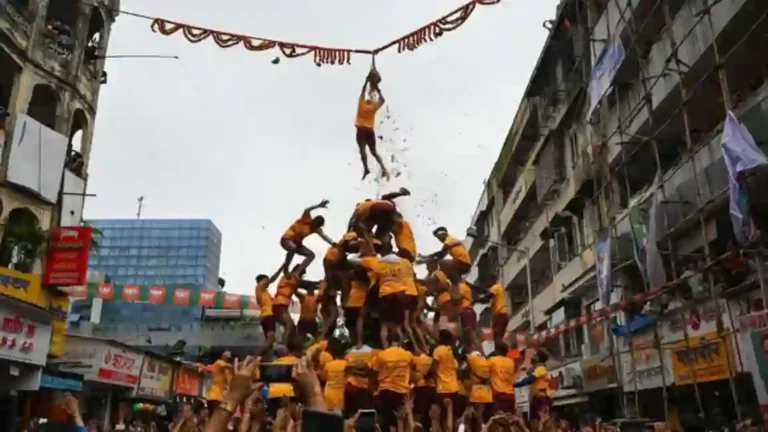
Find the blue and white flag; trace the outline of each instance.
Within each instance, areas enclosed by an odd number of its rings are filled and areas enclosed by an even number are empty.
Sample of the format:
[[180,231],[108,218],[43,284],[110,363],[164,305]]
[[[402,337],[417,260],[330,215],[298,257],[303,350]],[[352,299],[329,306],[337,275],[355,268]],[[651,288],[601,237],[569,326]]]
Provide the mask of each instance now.
[[659,173],[654,181],[652,188],[654,189],[649,215],[648,229],[645,247],[645,260],[646,280],[648,285],[651,289],[659,287],[667,282],[666,272],[661,254],[658,247],[658,242],[665,231],[665,215],[663,207],[663,185],[661,181],[661,174]]
[[748,199],[745,188],[740,183],[739,175],[756,167],[768,164],[768,158],[757,145],[753,137],[744,125],[740,123],[732,111],[728,110],[721,141],[721,148],[723,156],[729,175],[730,214],[735,236],[739,244],[744,244],[753,239],[757,232],[750,214]]
[[625,58],[626,52],[620,37],[617,34],[604,48],[599,58],[596,62],[590,76],[587,90],[589,95],[589,106],[587,112],[587,120],[591,117],[595,109],[610,88],[618,70]]

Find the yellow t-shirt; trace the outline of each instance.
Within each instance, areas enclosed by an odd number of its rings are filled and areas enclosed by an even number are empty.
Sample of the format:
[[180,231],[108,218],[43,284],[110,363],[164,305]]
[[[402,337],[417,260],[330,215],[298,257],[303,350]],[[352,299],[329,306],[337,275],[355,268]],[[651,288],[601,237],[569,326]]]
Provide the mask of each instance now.
[[491,310],[494,315],[508,315],[508,311],[507,298],[503,288],[501,284],[495,284],[490,288],[489,293],[492,295],[491,300]]
[[278,282],[277,290],[273,300],[273,304],[286,306],[290,305],[293,296],[298,288],[299,278],[292,273],[285,273]]
[[346,300],[345,307],[350,308],[356,308],[364,306],[367,295],[367,290],[370,286],[370,281],[366,280],[362,280],[359,278],[352,278],[350,281],[350,288],[348,296]]
[[461,241],[448,235],[444,242],[444,246],[449,247],[448,253],[454,260],[463,262],[471,265],[471,258],[469,253],[466,248]]
[[490,365],[490,383],[494,393],[514,394],[514,384],[517,373],[514,360],[507,357],[498,355],[490,358],[488,361]]
[[409,280],[413,280],[414,274],[412,264],[406,260],[395,255],[390,255],[382,258],[366,257],[361,260],[363,266],[373,273],[379,285],[379,297],[405,291]]
[[[380,352],[368,346],[362,346],[364,347],[351,349],[345,356],[345,360],[347,360],[349,366],[360,367],[369,365],[372,358]],[[346,382],[356,387],[365,389],[369,387],[369,381],[368,377],[361,376],[357,375],[349,374]]]
[[437,346],[433,353],[433,358],[437,363],[437,393],[454,393],[458,392],[460,385],[457,377],[458,363],[453,354],[451,347],[444,345]]
[[358,102],[358,107],[355,122],[355,126],[373,129],[375,122],[375,116],[378,110],[383,106],[384,102],[380,100],[374,101],[369,100],[364,97],[361,97]]
[[303,239],[312,234],[312,217],[303,217],[302,217],[294,221],[288,229],[284,233],[282,238],[285,239],[290,240],[296,243],[300,243]]
[[433,363],[433,358],[425,354],[419,354],[413,358],[413,363],[414,381],[416,387],[435,387],[434,379],[427,379],[426,377]]
[[319,304],[319,298],[318,294],[306,294],[303,298],[301,303],[300,318],[302,320],[317,320],[317,312]]
[[547,370],[545,366],[536,366],[533,372],[534,377],[535,375],[535,380],[530,386],[530,391],[529,389],[531,395],[541,395],[545,396],[552,397],[554,392],[551,388],[551,383],[549,375]]
[[259,306],[260,310],[260,317],[264,318],[273,315],[273,299],[271,295],[268,291],[269,284],[266,281],[261,283],[257,284],[255,291],[256,301]]
[[207,393],[206,397],[208,400],[219,401],[223,401],[225,397],[233,372],[232,366],[224,360],[219,360],[205,368],[214,375],[213,376],[211,385]]
[[414,355],[400,347],[390,347],[378,353],[378,355],[372,358],[369,365],[370,368],[378,373],[379,389],[390,390],[398,393],[407,394],[410,392],[410,374],[413,357]]
[[323,373],[326,379],[324,391],[324,397],[326,404],[326,409],[333,410],[339,410],[344,408],[344,388],[346,379],[345,370],[348,364],[346,360],[337,359],[333,359],[324,365]]
[[[294,389],[292,383],[272,383],[269,385],[268,398],[270,399],[286,397],[295,397]],[[300,359],[292,355],[288,355],[277,359],[274,363],[281,364],[291,364],[296,365]]]
[[472,385],[469,400],[472,403],[489,403],[493,402],[492,390],[489,384],[490,376],[490,363],[484,356],[479,353],[473,353],[467,356],[467,361],[470,368]]
[[398,250],[408,251],[413,258],[417,258],[417,252],[415,238],[410,224],[406,221],[400,221],[395,224],[392,230]]

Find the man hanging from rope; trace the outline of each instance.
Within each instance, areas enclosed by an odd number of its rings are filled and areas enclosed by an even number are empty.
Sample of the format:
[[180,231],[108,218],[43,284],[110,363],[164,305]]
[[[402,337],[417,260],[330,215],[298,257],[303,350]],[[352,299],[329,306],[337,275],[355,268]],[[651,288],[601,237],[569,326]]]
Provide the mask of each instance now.
[[385,179],[389,179],[389,174],[376,148],[376,134],[374,130],[375,118],[377,111],[384,105],[385,100],[379,87],[381,78],[375,67],[375,60],[371,69],[361,90],[355,122],[356,132],[356,140],[364,170],[362,179],[365,179],[370,173],[367,156],[366,148],[376,160],[382,169],[382,175]]

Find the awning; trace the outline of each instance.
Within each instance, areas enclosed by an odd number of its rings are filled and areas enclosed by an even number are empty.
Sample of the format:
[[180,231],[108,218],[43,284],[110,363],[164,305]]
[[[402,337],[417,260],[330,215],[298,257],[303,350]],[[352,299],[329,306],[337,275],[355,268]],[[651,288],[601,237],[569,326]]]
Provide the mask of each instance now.
[[585,403],[589,401],[588,395],[576,395],[555,399],[553,401],[553,406],[560,406],[576,404],[581,403]]

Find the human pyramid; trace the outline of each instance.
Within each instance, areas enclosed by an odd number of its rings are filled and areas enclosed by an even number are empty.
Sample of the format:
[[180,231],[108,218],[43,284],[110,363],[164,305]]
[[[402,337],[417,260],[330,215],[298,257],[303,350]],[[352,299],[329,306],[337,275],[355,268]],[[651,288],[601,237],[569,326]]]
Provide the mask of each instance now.
[[[405,187],[377,198],[365,200],[357,204],[349,220],[347,232],[336,242],[323,231],[325,219],[313,212],[328,206],[327,199],[309,207],[286,229],[279,243],[287,255],[281,267],[271,275],[262,274],[256,277],[255,293],[266,342],[254,354],[260,359],[275,356],[275,363],[296,364],[302,356],[310,356],[322,383],[326,409],[342,412],[348,419],[360,410],[375,409],[385,425],[391,423],[389,416],[411,399],[413,413],[419,422],[428,425],[431,408],[450,405],[456,419],[469,407],[485,419],[500,413],[516,413],[514,387],[530,386],[531,413],[535,416],[542,408],[551,408],[550,381],[544,365],[548,355],[540,349],[534,358],[527,358],[504,342],[510,312],[502,284],[495,282],[487,286],[475,286],[464,279],[471,268],[471,257],[465,246],[444,227],[435,228],[432,235],[443,244],[441,249],[427,255],[419,255],[411,226],[397,209],[396,201],[411,194]],[[384,102],[379,85],[381,78],[373,67],[360,94],[356,123],[357,137],[365,178],[370,172],[366,159],[366,150],[370,151],[379,163],[386,178],[387,172],[375,147],[374,119]],[[490,356],[481,352],[476,338],[477,317],[472,305],[479,302],[491,304],[494,351]],[[304,280],[305,272],[317,256],[303,244],[310,235],[318,235],[330,245],[323,258],[324,278],[318,282]],[[291,383],[270,383],[267,399],[279,404],[280,399],[296,397]],[[340,316],[349,332],[352,341],[333,336]],[[298,322],[294,324],[288,309],[295,297],[302,305]],[[460,337],[438,325],[444,320],[461,325]],[[423,279],[416,276],[414,265],[426,265],[428,276]],[[282,345],[274,349],[277,325],[282,327]],[[425,321],[427,311],[435,313],[431,324]],[[268,290],[275,281],[278,287],[274,296]],[[292,264],[296,254],[304,258],[299,264]]]

